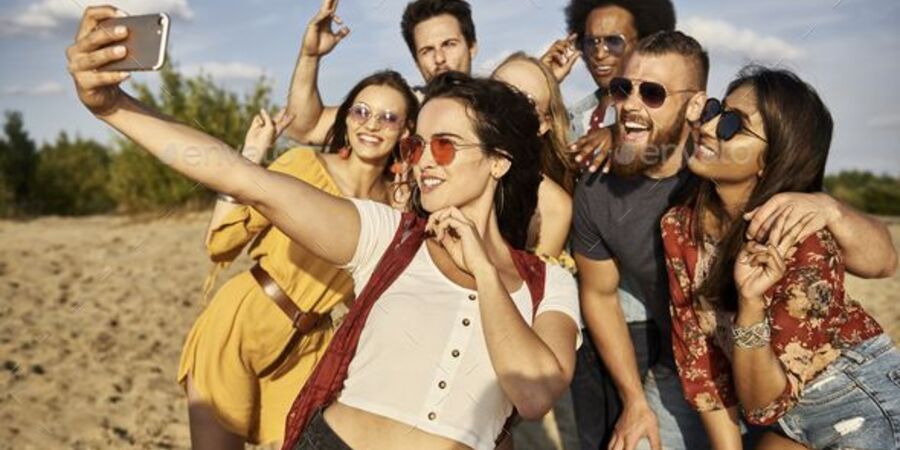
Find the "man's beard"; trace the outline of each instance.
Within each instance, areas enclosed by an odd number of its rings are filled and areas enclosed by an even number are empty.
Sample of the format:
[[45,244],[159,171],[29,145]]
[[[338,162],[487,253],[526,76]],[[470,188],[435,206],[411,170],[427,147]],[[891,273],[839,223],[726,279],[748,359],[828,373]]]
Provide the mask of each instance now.
[[[614,174],[624,177],[629,177],[644,173],[649,170],[656,168],[667,162],[679,143],[686,117],[686,104],[679,114],[676,121],[667,128],[661,129],[644,144],[632,144],[622,143],[618,136],[614,141],[618,143],[611,156],[612,160],[610,169]],[[658,130],[653,124],[649,131],[653,133]],[[619,127],[615,126],[614,131],[619,134]]]

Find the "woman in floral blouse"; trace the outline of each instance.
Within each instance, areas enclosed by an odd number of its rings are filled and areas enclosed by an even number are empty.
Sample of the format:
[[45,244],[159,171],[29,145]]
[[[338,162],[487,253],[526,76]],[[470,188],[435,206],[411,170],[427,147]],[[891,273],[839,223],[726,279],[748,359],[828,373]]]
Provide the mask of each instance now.
[[782,214],[763,243],[747,239],[747,224],[742,216],[781,192],[820,192],[833,128],[830,113],[812,88],[788,71],[749,67],[729,86],[724,103],[710,98],[703,113],[695,151],[687,164],[701,178],[663,218],[662,228],[672,296],[673,343],[680,376],[688,402],[699,411],[715,448],[741,448],[738,405],[749,423],[767,427],[756,448],[900,448],[900,353],[876,322],[844,292],[844,257],[830,232],[811,225],[811,214],[789,224]]

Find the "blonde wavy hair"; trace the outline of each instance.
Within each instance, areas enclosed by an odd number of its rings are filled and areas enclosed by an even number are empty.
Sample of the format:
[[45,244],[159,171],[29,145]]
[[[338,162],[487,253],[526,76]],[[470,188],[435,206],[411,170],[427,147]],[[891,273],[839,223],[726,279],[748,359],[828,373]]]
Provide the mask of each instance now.
[[549,130],[542,136],[543,150],[541,157],[543,173],[566,190],[570,195],[574,191],[577,169],[567,152],[570,123],[568,114],[563,101],[559,84],[551,70],[538,59],[520,51],[510,55],[495,68],[491,76],[494,77],[499,69],[509,63],[516,62],[522,62],[531,64],[539,69],[543,76],[550,95],[547,116],[547,120],[550,124]]

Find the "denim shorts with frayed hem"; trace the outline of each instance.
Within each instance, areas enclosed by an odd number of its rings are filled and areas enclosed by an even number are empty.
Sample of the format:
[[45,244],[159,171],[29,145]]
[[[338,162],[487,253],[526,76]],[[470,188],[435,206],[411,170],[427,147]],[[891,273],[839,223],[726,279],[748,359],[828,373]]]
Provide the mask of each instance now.
[[900,352],[887,335],[881,335],[868,340],[849,350],[844,350],[839,358],[827,367],[825,371],[807,384],[801,393],[798,403],[779,419],[780,432],[792,439],[815,449],[857,448],[862,449],[900,449]]

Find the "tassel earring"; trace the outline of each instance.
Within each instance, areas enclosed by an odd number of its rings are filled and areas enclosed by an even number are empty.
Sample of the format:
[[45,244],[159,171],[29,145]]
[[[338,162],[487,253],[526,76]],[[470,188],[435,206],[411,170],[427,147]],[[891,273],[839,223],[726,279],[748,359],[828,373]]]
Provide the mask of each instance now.
[[338,152],[339,158],[344,160],[349,159],[352,149],[350,145],[349,134],[346,132],[344,141],[345,145]]

